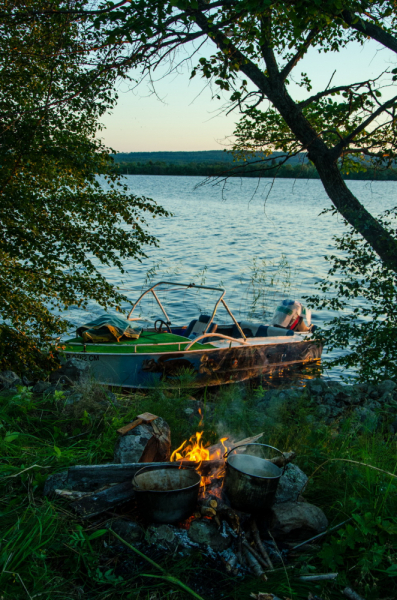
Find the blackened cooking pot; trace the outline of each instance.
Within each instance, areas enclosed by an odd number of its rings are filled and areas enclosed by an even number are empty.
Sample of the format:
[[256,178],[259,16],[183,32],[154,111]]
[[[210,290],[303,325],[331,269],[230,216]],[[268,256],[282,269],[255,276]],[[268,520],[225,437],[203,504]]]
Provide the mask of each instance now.
[[161,467],[157,466],[144,467],[135,474],[132,483],[136,496],[138,508],[143,517],[150,521],[158,523],[173,523],[185,520],[194,512],[197,502],[201,477],[196,470],[185,468],[180,468],[176,465],[165,465]]
[[[242,454],[236,452],[242,448],[237,446],[233,448],[225,454],[226,464],[226,469],[223,489],[226,494],[231,505],[235,509],[250,513],[258,513],[264,508],[271,507],[274,502],[279,480],[284,470],[274,464],[270,460],[246,453]],[[260,448],[265,448],[273,450],[283,455],[281,451],[268,445],[252,443],[243,446],[254,446],[256,450]]]

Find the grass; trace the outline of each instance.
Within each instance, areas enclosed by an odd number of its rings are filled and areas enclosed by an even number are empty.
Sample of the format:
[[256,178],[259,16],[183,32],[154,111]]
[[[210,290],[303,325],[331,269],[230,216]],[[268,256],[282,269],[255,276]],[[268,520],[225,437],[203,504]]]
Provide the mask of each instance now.
[[[66,469],[69,465],[111,462],[118,428],[145,410],[165,417],[171,428],[174,449],[197,429],[198,419],[187,416],[184,412],[192,392],[188,390],[166,390],[159,388],[149,393],[117,394],[117,402],[107,400],[104,389],[91,381],[78,390],[83,396],[79,403],[68,407],[61,392],[49,397],[35,397],[26,389],[17,394],[0,396],[0,573],[0,596],[1,600],[16,599],[64,600],[86,598],[99,600],[186,598],[190,595],[174,585],[172,577],[179,579],[206,600],[221,597],[226,600],[248,599],[251,592],[271,592],[282,598],[307,599],[309,592],[328,600],[340,598],[343,587],[349,584],[368,600],[394,598],[397,570],[397,480],[386,473],[396,474],[396,437],[384,432],[355,434],[348,420],[338,426],[313,425],[304,391],[293,412],[280,409],[276,422],[271,424],[257,406],[264,390],[238,386],[226,386],[216,393],[207,391],[200,399],[211,408],[204,427],[207,442],[214,442],[224,433],[244,437],[265,431],[264,441],[283,450],[293,449],[298,453],[297,463],[311,478],[305,497],[325,511],[331,526],[353,516],[353,520],[320,542],[318,551],[306,551],[297,558],[297,570],[280,570],[270,574],[267,583],[250,577],[243,580],[226,575],[220,563],[209,563],[200,553],[185,557],[164,556],[154,550],[150,557],[166,571],[168,579],[155,579],[157,571],[119,543],[104,527],[104,521],[92,523],[80,521],[70,512],[66,501],[45,499],[41,493],[48,474]],[[340,572],[337,581],[318,584],[299,582],[298,574],[334,571]],[[367,463],[385,472],[377,471],[360,464]],[[359,461],[358,465],[344,460]]]

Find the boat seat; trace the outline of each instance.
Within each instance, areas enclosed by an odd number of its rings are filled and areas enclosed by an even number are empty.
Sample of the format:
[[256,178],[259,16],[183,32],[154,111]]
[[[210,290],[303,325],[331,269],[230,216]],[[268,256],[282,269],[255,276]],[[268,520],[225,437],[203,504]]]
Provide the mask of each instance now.
[[[242,330],[246,337],[250,337],[251,338],[256,336],[257,331],[261,325],[256,323],[241,321],[243,322],[239,322],[239,324]],[[232,330],[232,337],[239,338],[241,337],[241,334],[236,324],[234,324]]]
[[289,329],[278,327],[261,325],[256,332],[255,337],[274,337],[295,336],[294,331]]
[[[245,336],[249,338],[260,337],[269,337],[290,336],[294,336],[294,331],[279,327],[269,326],[247,322],[239,322],[239,324],[242,329]],[[234,325],[232,331],[232,337],[239,338],[241,337],[241,335],[237,325]]]
[[[184,333],[184,336],[190,339],[194,339],[198,337],[203,334],[208,322],[211,318],[211,316],[205,315],[200,315],[199,319],[196,319],[191,322]],[[208,329],[207,333],[214,333],[217,329],[217,324],[212,323]],[[208,343],[209,339],[205,338],[201,343]]]

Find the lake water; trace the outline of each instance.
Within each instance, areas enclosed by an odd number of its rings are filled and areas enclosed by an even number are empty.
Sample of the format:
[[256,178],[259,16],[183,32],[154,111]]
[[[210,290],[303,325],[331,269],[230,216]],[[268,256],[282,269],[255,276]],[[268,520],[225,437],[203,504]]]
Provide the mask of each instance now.
[[[152,176],[125,176],[129,191],[152,198],[172,213],[174,217],[150,220],[150,230],[159,240],[159,248],[147,248],[148,258],[141,263],[131,260],[126,263],[128,274],[121,276],[117,269],[106,268],[104,272],[108,280],[119,286],[132,302],[137,298],[146,281],[153,282],[164,280],[225,287],[227,291],[226,300],[239,319],[250,317],[254,320],[268,321],[278,300],[286,297],[298,300],[316,291],[316,284],[327,275],[328,267],[323,255],[334,253],[333,235],[344,232],[345,228],[340,217],[319,213],[332,206],[320,182],[316,180],[264,179],[260,183],[255,179],[232,179],[223,187],[211,185],[197,186],[204,180],[200,177]],[[201,312],[208,312],[214,304],[215,295],[190,291],[185,293],[168,292],[164,299],[172,323],[187,323]],[[348,186],[370,212],[377,214],[397,205],[397,183],[391,182],[348,181]],[[73,322],[79,323],[103,311],[91,305],[88,312],[71,310],[68,315]],[[158,307],[152,304],[143,307],[143,315],[150,319],[162,317]],[[312,321],[317,324],[322,324],[333,316],[329,311],[314,312]],[[220,308],[218,322],[226,320],[224,311]],[[334,370],[331,376],[338,377],[340,371]],[[328,359],[326,348],[322,357]]]

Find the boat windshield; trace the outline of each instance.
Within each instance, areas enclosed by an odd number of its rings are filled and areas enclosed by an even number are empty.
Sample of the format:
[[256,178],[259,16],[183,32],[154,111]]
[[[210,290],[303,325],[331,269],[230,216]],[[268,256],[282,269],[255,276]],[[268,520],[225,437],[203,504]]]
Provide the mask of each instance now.
[[172,290],[197,289],[210,290],[219,292],[219,296],[216,301],[210,318],[204,330],[204,335],[209,331],[212,324],[218,308],[220,304],[222,304],[237,327],[244,340],[246,338],[239,324],[224,299],[226,293],[226,289],[202,285],[197,285],[193,283],[187,284],[175,282],[160,281],[143,292],[138,299],[132,306],[131,310],[127,318],[131,321],[140,320],[140,317],[134,317],[133,314],[136,308],[145,296],[151,293],[159,306],[165,318],[165,322],[168,326],[172,325],[170,319],[163,304],[158,296],[156,288],[163,286],[174,286]]

